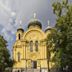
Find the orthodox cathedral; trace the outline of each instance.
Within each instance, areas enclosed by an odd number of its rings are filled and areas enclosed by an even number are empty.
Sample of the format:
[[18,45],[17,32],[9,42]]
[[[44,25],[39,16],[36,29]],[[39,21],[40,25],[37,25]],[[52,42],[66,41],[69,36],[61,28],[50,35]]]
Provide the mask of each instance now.
[[[12,72],[49,72],[49,70],[50,70],[54,67],[55,63],[50,61],[49,62],[48,53],[49,55],[48,51],[49,53],[48,48],[46,42],[46,38],[47,40],[48,36],[51,32],[53,28],[51,28],[48,24],[48,26],[45,30],[44,32],[42,29],[42,25],[40,21],[35,17],[35,14],[34,17],[32,20],[31,19],[28,25],[27,31],[23,31],[25,30],[21,27],[18,28],[16,34],[16,40],[13,46],[13,58],[15,62],[13,66],[13,68]],[[52,52],[50,56],[52,58],[54,54]],[[52,72],[54,72],[53,70]],[[49,25],[49,22],[48,23]]]

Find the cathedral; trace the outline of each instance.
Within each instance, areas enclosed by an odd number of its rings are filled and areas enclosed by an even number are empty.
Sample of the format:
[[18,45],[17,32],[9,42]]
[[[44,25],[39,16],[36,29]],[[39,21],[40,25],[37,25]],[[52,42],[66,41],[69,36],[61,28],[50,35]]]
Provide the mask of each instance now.
[[[15,62],[13,66],[13,68],[12,72],[49,72],[49,69],[52,69],[54,66],[56,64],[48,60],[49,59],[48,56],[49,53],[47,52],[49,52],[48,49],[46,42],[46,40],[48,36],[51,32],[52,28],[48,25],[48,26],[45,30],[44,32],[42,29],[42,25],[40,21],[36,18],[35,19],[35,15],[33,19],[29,21],[27,31],[23,31],[25,30],[21,27],[18,28],[16,34],[16,40],[14,44],[13,45],[13,53],[12,51],[13,55],[13,59]],[[50,57],[53,57],[54,54],[52,52]],[[48,23],[49,25],[49,22]]]

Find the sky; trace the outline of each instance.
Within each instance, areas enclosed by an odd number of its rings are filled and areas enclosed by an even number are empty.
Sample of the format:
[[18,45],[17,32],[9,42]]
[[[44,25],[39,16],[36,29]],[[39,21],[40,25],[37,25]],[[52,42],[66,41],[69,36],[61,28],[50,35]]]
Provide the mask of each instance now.
[[[55,24],[56,20],[56,16],[53,14],[52,5],[53,2],[57,0],[0,0],[0,34],[4,36],[4,37],[8,42],[8,48],[10,51],[11,53],[13,44],[15,41],[15,37],[16,39],[15,34],[16,32],[18,27],[20,26],[20,19],[22,22],[22,26],[25,31],[27,30],[27,26],[28,26],[30,20],[33,19],[33,14],[36,13],[36,18],[39,19],[42,24],[42,26],[43,28],[41,29],[45,30],[45,28],[46,28],[48,24],[47,22],[49,19],[50,23],[50,27],[51,25],[53,27]],[[68,0],[71,2],[72,2],[72,0]]]

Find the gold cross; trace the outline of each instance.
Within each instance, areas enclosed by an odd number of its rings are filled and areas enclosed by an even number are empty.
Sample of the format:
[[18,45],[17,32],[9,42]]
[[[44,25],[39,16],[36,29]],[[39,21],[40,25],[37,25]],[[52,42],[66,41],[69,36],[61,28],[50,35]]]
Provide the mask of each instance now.
[[36,13],[34,13],[34,18],[36,18]]
[[48,19],[48,26],[50,26],[50,21]]
[[20,27],[22,27],[22,20],[20,20],[20,21],[19,24],[20,22]]

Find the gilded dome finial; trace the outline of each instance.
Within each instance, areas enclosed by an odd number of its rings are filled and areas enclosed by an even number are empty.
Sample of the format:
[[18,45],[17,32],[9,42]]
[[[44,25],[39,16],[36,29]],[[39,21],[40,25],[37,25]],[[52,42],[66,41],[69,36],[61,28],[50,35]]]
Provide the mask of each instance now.
[[19,21],[20,27],[21,29],[22,26],[22,20]]
[[36,13],[34,13],[34,18],[36,18]]
[[48,26],[50,26],[50,21],[48,19]]
[[20,20],[20,26],[22,24],[22,20]]
[[50,21],[48,19],[48,27],[46,28],[51,28],[50,25]]

